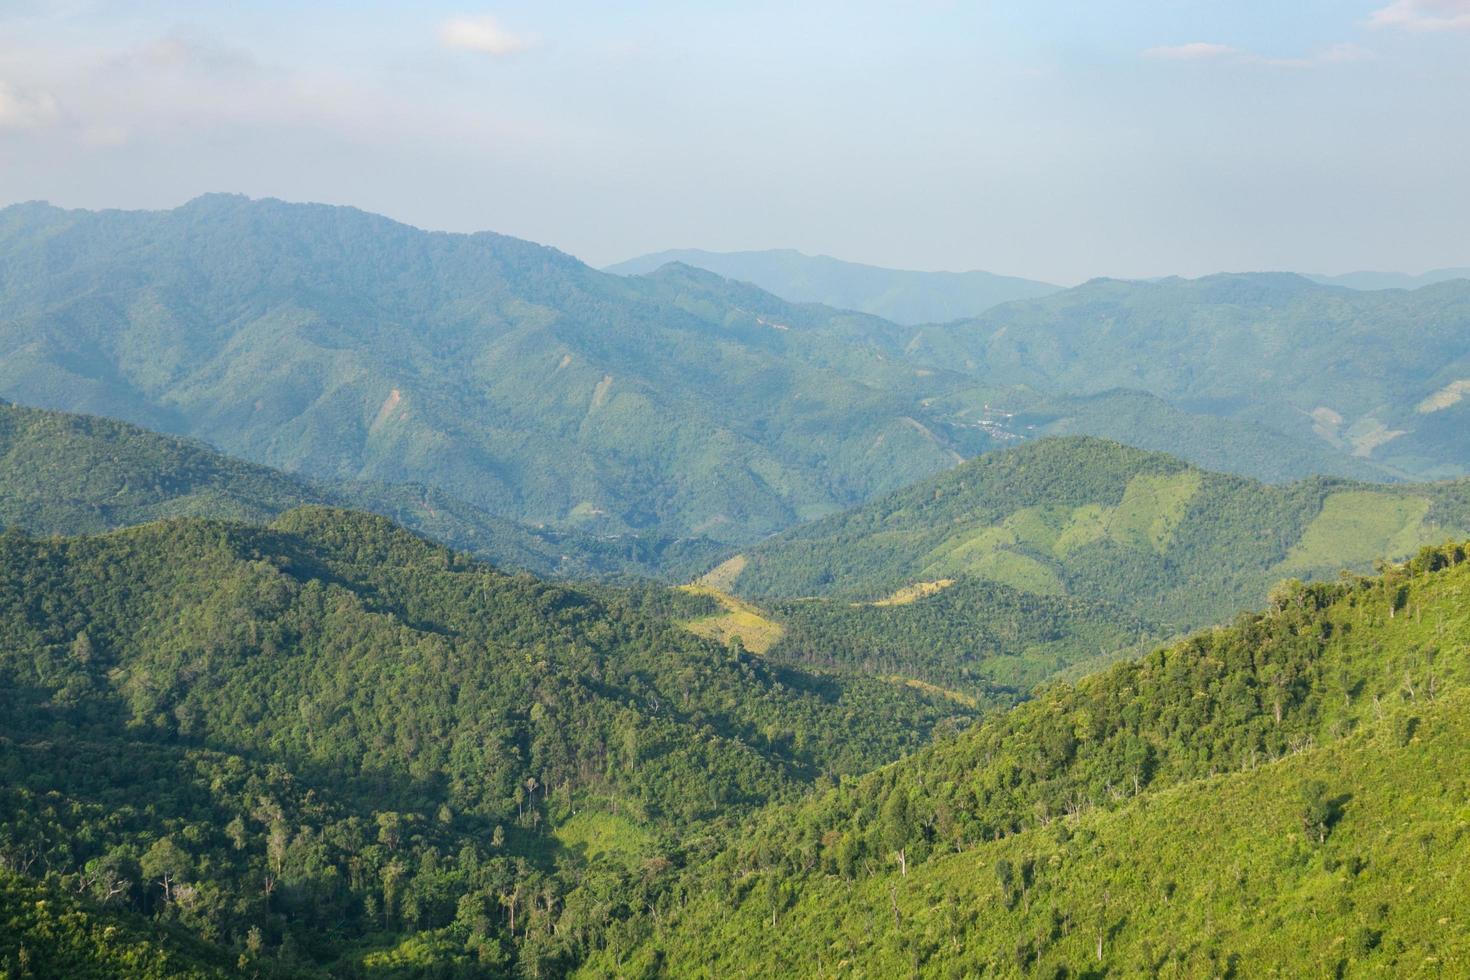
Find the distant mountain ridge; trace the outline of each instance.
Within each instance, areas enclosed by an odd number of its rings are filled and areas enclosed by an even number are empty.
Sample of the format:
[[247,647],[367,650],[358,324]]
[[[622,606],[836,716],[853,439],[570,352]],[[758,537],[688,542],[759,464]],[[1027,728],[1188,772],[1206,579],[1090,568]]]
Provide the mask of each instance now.
[[1414,289],[1456,279],[1470,279],[1470,267],[1434,269],[1420,274],[1372,271],[1367,270],[1335,275],[1307,275],[1313,281],[1327,285],[1335,285],[1360,290],[1401,289]]
[[1049,297],[1005,304],[968,321],[920,327],[905,351],[913,362],[968,371],[988,382],[1079,397],[1128,388],[1152,394],[1185,411],[1261,425],[1412,479],[1448,478],[1470,471],[1470,281],[1452,280],[1412,290],[1357,291],[1322,285],[1295,274],[1233,274],[1142,282],[1099,279]]
[[792,302],[810,302],[868,313],[905,325],[948,321],[978,314],[991,307],[1011,300],[1035,298],[1060,291],[1062,287],[1043,282],[980,271],[958,272],[930,272],[892,269],[846,261],[823,255],[809,255],[788,249],[730,252],[714,252],[697,249],[674,249],[642,256],[606,267],[605,271],[623,275],[645,275],[673,261],[708,270],[730,279],[748,282]]

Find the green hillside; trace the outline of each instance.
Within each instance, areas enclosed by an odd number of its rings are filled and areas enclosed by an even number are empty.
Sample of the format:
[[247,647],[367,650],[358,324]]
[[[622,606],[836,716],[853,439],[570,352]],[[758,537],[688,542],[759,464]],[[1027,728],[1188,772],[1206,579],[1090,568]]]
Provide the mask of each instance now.
[[1191,638],[1039,698],[903,761],[797,805],[772,808],[672,894],[698,896],[618,934],[584,971],[585,975],[758,976],[1178,975],[1459,975],[1470,967],[1466,869],[1470,867],[1470,603],[1470,569],[1463,546],[1427,550],[1381,577],[1280,589],[1270,611]]
[[283,968],[353,974],[430,963],[463,971],[542,970],[576,959],[603,923],[639,906],[639,893],[757,807],[896,758],[975,714],[974,707],[888,680],[794,670],[697,639],[676,624],[705,610],[702,600],[666,590],[597,594],[501,573],[364,514],[312,507],[288,511],[268,527],[180,518],[99,536],[35,539],[11,530],[0,538],[0,869],[23,870],[110,913],[138,914],[219,947],[230,964],[243,954]]
[[606,271],[622,275],[646,275],[674,261],[710,271],[728,279],[747,282],[792,302],[820,303],[833,308],[858,310],[906,325],[943,322],[973,316],[1002,302],[1043,296],[1060,291],[1060,287],[1041,282],[980,271],[962,272],[926,272],[890,269],[786,250],[771,250],[721,253],[694,249],[681,249],[646,255],[608,267]]
[[969,321],[920,329],[906,351],[918,363],[970,370],[985,381],[1072,397],[1128,388],[1158,396],[1185,410],[1259,426],[1423,480],[1465,475],[1470,446],[1470,280],[1447,281],[1412,290],[1355,291],[1285,274],[1250,274],[1139,282],[1097,280],[1052,296],[1006,304]]
[[1021,690],[1064,672],[1109,662],[1181,632],[1222,620],[1264,601],[1270,586],[1283,579],[1332,577],[1344,568],[1367,571],[1378,557],[1403,558],[1425,544],[1470,532],[1470,483],[1366,485],[1322,478],[1278,486],[1202,471],[1173,458],[1087,437],[1035,440],[989,455],[843,514],[799,527],[761,543],[726,565],[725,588],[764,607],[788,628],[770,655],[809,664],[858,666],[961,689],[999,685]]
[[623,535],[611,538],[531,528],[488,514],[445,493],[425,486],[311,481],[226,456],[194,440],[163,435],[109,419],[41,410],[0,403],[0,526],[12,526],[36,534],[75,534],[117,529],[166,517],[197,516],[265,523],[288,509],[307,504],[350,506],[379,513],[417,531],[506,568],[567,577],[590,577],[599,575],[677,573],[713,553],[715,543],[701,539],[678,540],[655,535]]
[[33,203],[0,210],[0,397],[40,407],[98,414],[206,440],[233,455],[314,478],[428,485],[495,515],[535,524],[611,533],[656,529],[671,537],[699,535],[740,542],[837,509],[943,469],[991,444],[984,432],[949,428],[922,403],[958,383],[952,372],[907,364],[901,355],[908,331],[873,317],[792,303],[684,266],[639,279],[603,274],[556,250],[497,235],[428,233],[352,209],[213,195],[164,212],[71,212]]

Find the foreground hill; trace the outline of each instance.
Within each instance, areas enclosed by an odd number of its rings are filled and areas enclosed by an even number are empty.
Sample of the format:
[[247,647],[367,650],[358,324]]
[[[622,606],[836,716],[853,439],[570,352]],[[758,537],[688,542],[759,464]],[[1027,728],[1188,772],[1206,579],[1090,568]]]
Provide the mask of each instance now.
[[1182,975],[1461,975],[1470,969],[1470,930],[1464,904],[1470,865],[1470,647],[1470,566],[1463,546],[1429,550],[1378,578],[1282,589],[1271,608],[1043,696],[898,763],[793,807],[774,807],[673,894],[697,896],[687,903],[666,900],[665,914],[616,934],[585,975],[749,976]]
[[864,312],[904,325],[943,322],[973,316],[1000,303],[1043,296],[1060,291],[1060,287],[1041,282],[980,271],[962,272],[924,272],[890,269],[786,250],[724,252],[684,249],[653,253],[608,267],[606,271],[622,275],[645,275],[673,262],[707,270],[729,279],[748,282],[784,299]]
[[745,541],[936,472],[989,444],[984,433],[947,429],[922,400],[951,386],[951,373],[903,363],[904,330],[877,318],[791,303],[683,266],[638,279],[604,274],[550,248],[492,234],[428,233],[350,209],[213,195],[165,212],[67,211],[33,203],[0,210],[0,396],[40,407],[95,413],[206,440],[242,458],[319,478],[431,485],[490,513],[527,522],[616,532],[657,527],[671,536],[703,534],[729,541]]
[[1097,280],[1052,296],[999,306],[972,320],[922,329],[907,350],[919,363],[965,368],[996,384],[1025,384],[1047,393],[1079,396],[1121,388],[1149,392],[1187,410],[1268,427],[1422,479],[1464,475],[1470,461],[1470,280],[1447,281],[1415,290],[1353,291],[1286,274],[1253,274],[1138,282]]
[[177,926],[228,951],[302,969],[349,970],[421,958],[497,971],[518,960],[529,973],[576,955],[590,933],[639,905],[638,890],[754,807],[799,794],[822,777],[859,773],[921,745],[932,729],[969,717],[971,708],[887,681],[788,670],[696,639],[673,622],[689,610],[675,592],[602,596],[505,574],[419,539],[376,517],[322,508],[290,510],[267,528],[183,518],[93,537],[34,539],[8,531],[0,545],[0,867],[28,872],[91,902]]
[[793,529],[731,559],[709,576],[734,594],[761,602],[793,624],[790,641],[772,652],[811,662],[843,661],[945,683],[996,682],[1027,686],[1081,661],[1126,652],[1145,640],[1220,621],[1265,600],[1268,588],[1280,579],[1333,576],[1342,568],[1365,570],[1379,557],[1402,558],[1422,545],[1470,532],[1470,483],[1369,485],[1320,478],[1278,487],[1203,471],[1170,457],[1089,438],[1044,439],[997,452],[843,514]]
[[496,517],[434,489],[423,486],[312,481],[224,455],[197,441],[164,435],[113,420],[0,404],[0,524],[39,534],[81,534],[132,526],[166,517],[193,516],[266,523],[287,510],[307,504],[356,507],[378,513],[458,549],[471,552],[503,568],[529,571],[544,576],[578,577],[669,572],[700,560],[716,546],[707,540],[675,540],[652,535],[625,535],[609,538],[529,527]]

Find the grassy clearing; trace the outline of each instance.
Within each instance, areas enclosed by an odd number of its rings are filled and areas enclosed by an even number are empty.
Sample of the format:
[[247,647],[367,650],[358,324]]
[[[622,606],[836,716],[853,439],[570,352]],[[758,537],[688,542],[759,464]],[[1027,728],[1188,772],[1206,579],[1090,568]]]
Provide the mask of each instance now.
[[905,677],[900,675],[888,675],[884,679],[888,681],[930,694],[938,696],[970,708],[980,707],[977,699],[965,693],[942,687],[914,678]]
[[1344,491],[1327,496],[1321,512],[1309,525],[1279,569],[1284,573],[1324,568],[1364,565],[1379,557],[1396,558],[1404,556],[1440,534],[1425,527],[1423,521],[1431,502],[1423,497],[1409,497],[1374,491]]
[[590,859],[605,857],[615,860],[633,868],[655,851],[655,837],[644,828],[626,817],[597,809],[583,809],[555,829],[554,835],[561,845]]
[[725,611],[721,613],[688,621],[681,625],[694,634],[723,643],[739,638],[745,649],[752,653],[764,655],[785,635],[785,628],[754,605],[700,581],[679,587],[681,591],[714,599]]
[[732,591],[736,581],[747,566],[747,558],[742,554],[737,554],[723,562],[697,580],[697,584],[702,585],[723,593],[728,593]]
[[1114,510],[1108,523],[1108,535],[1119,543],[1149,548],[1162,555],[1174,539],[1175,532],[1188,512],[1188,506],[1202,485],[1202,474],[1197,471],[1187,470],[1176,474],[1164,475],[1140,474],[1129,481],[1122,501]]
[[931,581],[921,581],[897,590],[888,597],[867,604],[876,607],[886,607],[908,605],[928,596],[933,595],[953,585],[955,580],[950,577]]

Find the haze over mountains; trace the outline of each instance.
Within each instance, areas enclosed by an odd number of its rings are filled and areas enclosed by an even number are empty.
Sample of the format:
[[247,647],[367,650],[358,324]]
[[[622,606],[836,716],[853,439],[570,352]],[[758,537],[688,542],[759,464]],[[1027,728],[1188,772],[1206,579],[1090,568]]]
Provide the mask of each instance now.
[[605,271],[622,275],[645,275],[673,261],[718,273],[725,278],[748,282],[792,302],[810,302],[869,313],[905,325],[953,320],[977,314],[994,305],[1016,299],[1035,298],[1059,291],[1061,287],[1037,281],[979,271],[961,272],[922,272],[890,269],[844,261],[826,256],[810,256],[790,249],[734,252],[711,252],[698,249],[680,249],[649,254],[607,267]]
[[1470,267],[1431,270],[1420,274],[1368,271],[1360,271],[1336,275],[1308,275],[1315,281],[1329,285],[1337,285],[1361,290],[1396,289],[1416,289],[1422,286],[1458,279],[1470,279]]

